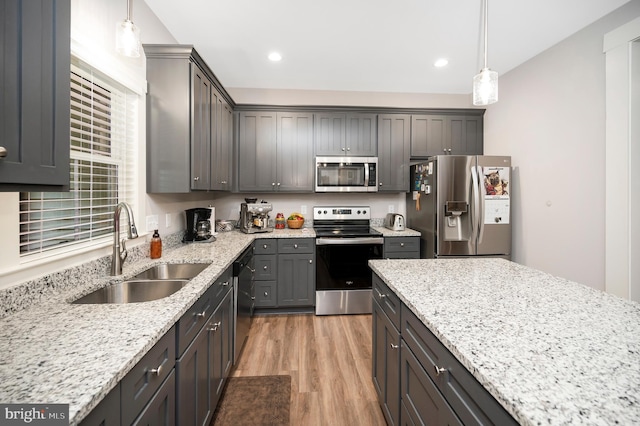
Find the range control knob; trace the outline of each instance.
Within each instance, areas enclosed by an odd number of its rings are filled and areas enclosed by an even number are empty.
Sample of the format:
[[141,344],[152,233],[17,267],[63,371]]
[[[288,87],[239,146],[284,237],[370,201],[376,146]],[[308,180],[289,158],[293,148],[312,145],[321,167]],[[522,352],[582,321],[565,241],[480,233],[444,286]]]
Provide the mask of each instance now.
[[361,211],[359,210],[357,210],[357,214],[361,214]]
[[366,210],[363,210],[362,213],[365,214],[366,214]]

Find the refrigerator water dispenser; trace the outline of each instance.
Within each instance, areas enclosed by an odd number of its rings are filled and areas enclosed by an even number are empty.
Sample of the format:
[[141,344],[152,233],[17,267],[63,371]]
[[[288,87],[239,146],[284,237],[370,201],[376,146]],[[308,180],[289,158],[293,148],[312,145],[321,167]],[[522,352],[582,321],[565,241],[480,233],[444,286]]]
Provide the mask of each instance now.
[[467,232],[463,232],[464,225],[469,219],[467,214],[468,210],[468,204],[463,201],[447,201],[445,204],[445,218],[444,234],[443,236],[445,241],[468,241],[470,237],[470,232],[467,225]]

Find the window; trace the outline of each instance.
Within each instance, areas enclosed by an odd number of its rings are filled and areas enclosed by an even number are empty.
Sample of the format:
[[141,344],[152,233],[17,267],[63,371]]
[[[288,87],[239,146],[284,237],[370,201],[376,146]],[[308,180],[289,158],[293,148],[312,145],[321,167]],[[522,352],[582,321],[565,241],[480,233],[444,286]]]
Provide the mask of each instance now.
[[33,192],[20,194],[20,257],[37,258],[103,244],[111,241],[113,229],[113,212],[119,201],[126,201],[134,207],[136,192],[135,178],[138,95],[128,90],[77,60],[72,60],[70,77],[71,99],[71,113],[70,192]]

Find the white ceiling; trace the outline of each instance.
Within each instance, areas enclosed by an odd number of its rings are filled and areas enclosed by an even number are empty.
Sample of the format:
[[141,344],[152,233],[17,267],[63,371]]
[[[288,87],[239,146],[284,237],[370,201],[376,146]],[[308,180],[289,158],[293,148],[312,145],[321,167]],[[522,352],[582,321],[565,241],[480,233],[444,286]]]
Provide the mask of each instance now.
[[[196,0],[145,0],[180,44],[193,44],[225,87],[463,94],[470,93],[472,77],[482,66],[482,36],[481,0]],[[630,0],[490,0],[489,5],[489,68],[503,74],[624,4]],[[283,55],[282,61],[275,63],[269,61],[266,55],[275,50]],[[449,59],[449,66],[435,69],[433,62],[442,57]]]

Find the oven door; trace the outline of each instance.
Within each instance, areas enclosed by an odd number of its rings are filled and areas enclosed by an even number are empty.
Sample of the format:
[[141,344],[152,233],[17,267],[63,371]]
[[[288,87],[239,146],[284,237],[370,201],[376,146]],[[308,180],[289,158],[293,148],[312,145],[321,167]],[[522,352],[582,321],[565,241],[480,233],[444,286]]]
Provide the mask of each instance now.
[[316,238],[316,315],[323,315],[371,313],[371,301],[372,273],[368,266],[368,259],[382,259],[383,238],[363,237],[365,238]]

